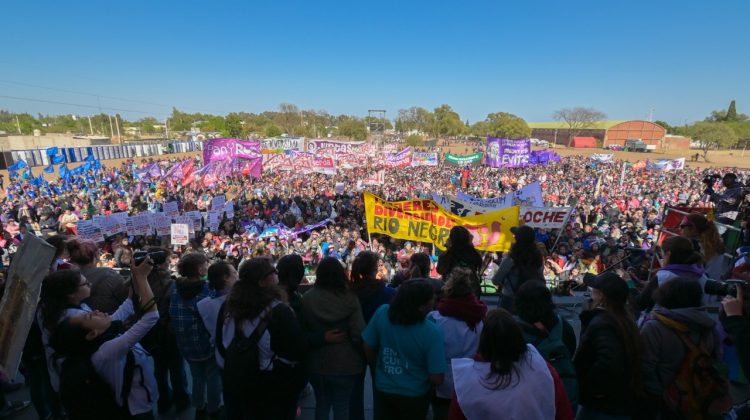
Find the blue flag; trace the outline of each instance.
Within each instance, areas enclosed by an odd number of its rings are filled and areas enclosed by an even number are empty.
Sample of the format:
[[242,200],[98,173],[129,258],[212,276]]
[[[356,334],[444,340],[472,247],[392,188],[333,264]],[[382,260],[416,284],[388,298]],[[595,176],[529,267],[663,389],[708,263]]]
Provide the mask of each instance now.
[[8,167],[7,169],[12,172],[15,172],[28,166],[26,162],[22,159],[21,159],[16,162]]
[[84,160],[87,162],[92,162],[97,159],[95,157],[93,154],[89,154]]
[[58,172],[59,177],[63,178],[67,178],[70,174],[66,164],[64,164],[59,167]]
[[54,173],[54,166],[51,164],[49,165],[43,169],[44,172],[50,174]]
[[59,150],[59,148],[57,147],[50,147],[46,149],[46,154],[49,156],[54,156],[58,154]]
[[57,156],[52,156],[51,158],[52,164],[60,164],[65,162],[66,160],[64,155],[61,155]]

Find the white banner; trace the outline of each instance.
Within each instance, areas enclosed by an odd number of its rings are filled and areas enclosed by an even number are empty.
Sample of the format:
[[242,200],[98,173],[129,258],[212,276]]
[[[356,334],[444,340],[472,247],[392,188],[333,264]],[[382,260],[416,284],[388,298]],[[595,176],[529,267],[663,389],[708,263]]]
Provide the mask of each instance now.
[[171,245],[188,245],[190,232],[188,224],[171,224]]
[[595,163],[611,163],[613,160],[613,154],[592,154],[590,157],[591,161]]
[[543,207],[544,203],[541,192],[541,186],[539,182],[534,182],[516,191],[509,193],[504,196],[500,197],[486,199],[474,197],[459,191],[456,198],[463,203],[469,203],[476,207],[483,208],[485,212],[514,206],[516,205],[534,207]]

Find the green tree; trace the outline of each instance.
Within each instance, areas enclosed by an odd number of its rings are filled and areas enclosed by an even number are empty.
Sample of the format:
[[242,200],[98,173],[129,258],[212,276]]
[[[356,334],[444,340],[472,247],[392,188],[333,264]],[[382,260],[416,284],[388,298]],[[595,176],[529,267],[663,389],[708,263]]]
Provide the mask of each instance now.
[[449,105],[444,104],[434,109],[430,132],[437,138],[442,137],[453,137],[462,134],[464,130],[464,125],[458,113],[453,110]]
[[735,100],[731,100],[730,104],[725,117],[725,121],[737,121],[738,116],[737,113],[736,108],[736,104]]
[[487,134],[497,137],[512,139],[528,138],[531,134],[531,129],[524,119],[512,114],[504,112],[489,113],[485,121],[486,124],[484,128],[487,130]]
[[274,124],[270,124],[265,127],[264,134],[265,132],[265,137],[270,138],[279,137],[283,133],[281,129],[277,126]]
[[736,144],[738,140],[737,135],[734,130],[727,125],[722,123],[712,122],[697,122],[689,128],[689,132],[692,137],[693,141],[699,142],[699,147],[703,154],[704,161],[708,162],[707,157],[709,150],[728,148]]
[[288,103],[281,103],[279,106],[279,114],[277,117],[277,123],[283,128],[285,132],[291,135],[297,135],[302,122],[300,111],[296,105]]
[[338,134],[341,136],[356,140],[365,140],[367,137],[367,128],[365,122],[354,117],[350,117],[346,116],[348,117],[341,118],[338,124]]
[[654,123],[664,128],[667,133],[672,133],[673,131],[673,127],[668,124],[667,122],[659,120],[658,120],[654,122]]
[[433,116],[431,112],[424,108],[415,106],[407,109],[399,109],[395,128],[400,134],[414,130],[424,133],[428,131],[430,122],[433,120]]
[[417,147],[422,146],[423,144],[423,139],[420,135],[413,134],[406,137],[405,142],[408,146]]
[[246,134],[244,127],[244,122],[238,114],[234,113],[230,113],[225,119],[225,135],[232,138],[244,138]]

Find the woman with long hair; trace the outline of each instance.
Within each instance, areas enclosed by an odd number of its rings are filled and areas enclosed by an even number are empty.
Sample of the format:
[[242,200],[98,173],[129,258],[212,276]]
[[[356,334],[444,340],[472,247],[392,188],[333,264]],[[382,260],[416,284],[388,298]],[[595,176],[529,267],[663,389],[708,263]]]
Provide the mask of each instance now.
[[94,242],[83,240],[72,240],[67,242],[67,247],[70,258],[70,262],[79,267],[81,274],[91,283],[91,292],[87,303],[92,309],[111,314],[118,308],[128,295],[128,288],[124,279],[117,271],[106,267],[97,267],[99,248]]
[[509,311],[512,310],[514,296],[519,287],[526,281],[538,281],[544,283],[544,276],[543,272],[544,264],[542,255],[535,242],[535,234],[532,228],[526,225],[511,228],[515,241],[508,254],[502,261],[492,280],[494,284],[501,288],[501,297],[499,306]]
[[573,415],[564,390],[557,374],[532,345],[525,342],[521,329],[511,315],[503,309],[496,309],[487,314],[479,343],[477,355],[473,358],[457,358],[452,361],[452,369],[455,388],[455,393],[451,402],[449,418],[453,420],[501,418],[538,420],[557,419],[572,419]]
[[451,368],[451,360],[457,358],[470,358],[476,354],[483,325],[483,320],[487,312],[487,305],[473,294],[471,281],[473,273],[466,268],[455,267],[444,284],[443,296],[437,304],[437,310],[433,311],[428,315],[428,319],[438,325],[443,332],[446,362],[447,368],[444,382],[436,387],[432,401],[433,413],[433,419],[438,420],[447,418],[449,404],[454,392]]
[[[239,281],[233,286],[219,315],[217,325],[221,324],[221,329],[217,329],[216,336],[217,349],[223,355],[224,395],[227,418],[233,419],[248,418],[267,420],[290,420],[296,417],[298,396],[307,382],[303,362],[307,352],[308,345],[293,311],[283,300],[283,292],[278,286],[278,273],[267,258],[255,258],[242,265],[239,274]],[[257,327],[262,329],[258,331],[258,377],[246,377],[244,373],[233,368],[234,364],[243,362],[231,358],[227,352],[237,333],[247,337],[252,337]]]
[[311,339],[312,348],[307,359],[310,378],[316,398],[315,416],[317,420],[328,420],[331,410],[335,420],[350,419],[351,394],[365,370],[365,363],[361,348],[362,342],[361,333],[365,326],[358,298],[349,289],[345,269],[340,261],[333,257],[326,257],[319,264],[316,271],[316,280],[312,288],[302,298],[303,329]]
[[416,419],[425,418],[428,410],[431,388],[442,383],[446,369],[443,334],[439,327],[426,319],[427,313],[432,309],[434,302],[434,291],[426,280],[416,279],[404,283],[399,289],[392,303],[381,306],[376,312],[362,335],[367,359],[375,373],[374,387],[375,419]]
[[714,279],[721,279],[724,273],[724,260],[723,255],[725,251],[725,246],[714,222],[709,220],[705,216],[696,213],[692,213],[683,218],[680,227],[682,236],[686,237],[694,242],[702,254],[708,277]]
[[610,271],[597,276],[589,275],[584,276],[584,282],[591,290],[592,308],[581,313],[581,331],[580,344],[574,360],[579,383],[579,409],[577,418],[581,420],[594,419],[628,419],[632,416],[641,392],[641,348],[638,330],[626,306],[629,294],[628,284],[621,277]]
[[385,282],[378,279],[378,270],[382,262],[378,254],[371,251],[364,251],[359,253],[353,262],[350,277],[352,284],[352,289],[358,297],[360,302],[365,322],[368,323],[375,312],[381,305],[389,303],[396,294],[396,290],[387,286]]
[[446,250],[438,257],[437,272],[445,278],[449,275],[453,268],[457,266],[468,268],[474,273],[473,286],[474,293],[479,296],[481,292],[481,280],[479,271],[482,269],[482,258],[478,251],[474,248],[472,235],[464,226],[454,226],[450,231],[448,239],[446,243]]
[[[119,307],[113,316],[98,312],[76,313],[55,324],[49,343],[57,354],[65,358],[62,367],[60,381],[61,399],[70,419],[92,419],[96,418],[115,419],[122,418],[153,419],[154,397],[158,392],[150,356],[138,343],[157,322],[159,317],[147,277],[152,268],[149,258],[138,266],[131,266],[133,286],[141,300],[138,306],[129,298]],[[80,387],[85,378],[81,378],[80,367],[90,365],[105,385],[110,388],[110,392],[103,391],[98,395],[81,395]],[[104,413],[98,405],[103,402],[100,397],[108,394],[113,396],[117,407],[109,407]],[[136,309],[140,315],[137,321],[126,330],[120,321],[136,315]],[[87,391],[97,393],[100,389],[91,389]],[[132,370],[126,367],[132,363]],[[126,379],[126,373],[133,375]]]

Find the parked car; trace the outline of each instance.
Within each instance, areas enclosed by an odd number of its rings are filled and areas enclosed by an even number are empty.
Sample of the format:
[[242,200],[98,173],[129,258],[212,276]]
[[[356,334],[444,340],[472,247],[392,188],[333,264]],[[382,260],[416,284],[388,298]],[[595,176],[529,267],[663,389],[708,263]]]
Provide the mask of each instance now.
[[656,145],[649,145],[639,139],[633,139],[625,141],[624,147],[626,151],[641,152],[650,152],[656,149]]

